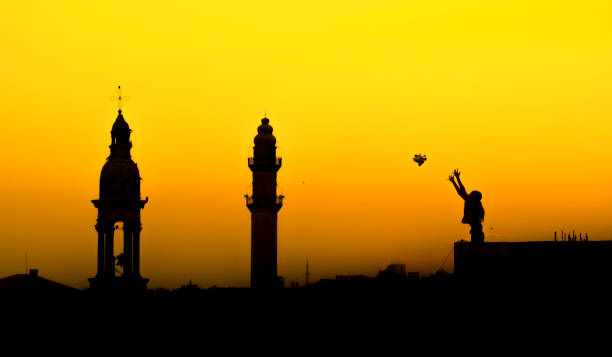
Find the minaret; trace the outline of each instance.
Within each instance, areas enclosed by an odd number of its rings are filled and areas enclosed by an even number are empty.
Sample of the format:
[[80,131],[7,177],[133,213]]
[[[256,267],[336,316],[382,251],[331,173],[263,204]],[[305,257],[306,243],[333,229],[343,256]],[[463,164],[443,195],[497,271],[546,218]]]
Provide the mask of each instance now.
[[309,262],[310,261],[306,260],[306,264],[305,279],[305,286],[308,286],[309,284],[309,279],[310,275],[309,268]]
[[[122,114],[123,110],[119,109],[117,118],[112,127],[111,136],[110,155],[102,169],[100,179],[99,199],[91,201],[98,210],[97,223],[95,227],[98,235],[97,275],[89,280],[92,289],[115,289],[119,288],[138,289],[145,289],[148,279],[143,279],[140,274],[140,235],[141,227],[140,212],[149,199],[141,200],[140,191],[140,177],[137,165],[131,158],[130,152],[132,145],[130,138],[131,131]],[[117,222],[123,222],[124,240],[123,252],[115,258],[114,253],[114,233]],[[123,267],[121,275],[116,276],[116,266]]]
[[277,186],[276,181],[277,172],[281,167],[282,159],[276,156],[276,140],[272,133],[273,129],[269,124],[269,119],[265,117],[261,120],[262,124],[258,127],[258,133],[254,140],[254,156],[248,159],[248,165],[253,173],[252,195],[245,195],[247,206],[251,213],[251,288],[274,288],[283,286],[277,274],[277,214],[281,207],[284,196],[277,194],[276,190]]

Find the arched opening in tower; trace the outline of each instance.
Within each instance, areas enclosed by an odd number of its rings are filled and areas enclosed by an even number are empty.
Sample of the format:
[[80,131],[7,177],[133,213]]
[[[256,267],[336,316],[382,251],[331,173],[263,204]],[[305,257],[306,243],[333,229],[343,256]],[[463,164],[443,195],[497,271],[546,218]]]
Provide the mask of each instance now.
[[127,259],[124,249],[125,236],[124,223],[120,221],[114,224],[114,241],[113,254],[115,262],[115,276],[121,276],[125,273],[126,257]]

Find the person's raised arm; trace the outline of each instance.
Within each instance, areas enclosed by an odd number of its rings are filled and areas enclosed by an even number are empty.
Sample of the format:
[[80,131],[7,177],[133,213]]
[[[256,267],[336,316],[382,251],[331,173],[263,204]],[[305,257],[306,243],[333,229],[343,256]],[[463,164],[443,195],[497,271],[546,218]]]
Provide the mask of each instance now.
[[455,181],[455,179],[453,175],[449,175],[448,179],[453,185],[459,195],[461,196],[460,188],[459,187]]
[[467,200],[468,196],[468,195],[464,186],[460,178],[460,171],[457,169],[456,168],[453,172],[453,174],[456,179],[458,184],[458,189],[456,185],[455,186],[459,195],[465,200]]

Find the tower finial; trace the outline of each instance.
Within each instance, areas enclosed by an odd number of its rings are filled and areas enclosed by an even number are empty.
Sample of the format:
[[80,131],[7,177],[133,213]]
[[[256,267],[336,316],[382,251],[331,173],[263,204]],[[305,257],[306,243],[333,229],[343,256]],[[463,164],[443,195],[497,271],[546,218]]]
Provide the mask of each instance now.
[[129,100],[130,98],[126,96],[123,96],[121,87],[119,84],[117,87],[117,95],[110,98],[112,100],[116,100],[118,105],[118,110],[120,114],[122,110],[122,105],[124,100]]

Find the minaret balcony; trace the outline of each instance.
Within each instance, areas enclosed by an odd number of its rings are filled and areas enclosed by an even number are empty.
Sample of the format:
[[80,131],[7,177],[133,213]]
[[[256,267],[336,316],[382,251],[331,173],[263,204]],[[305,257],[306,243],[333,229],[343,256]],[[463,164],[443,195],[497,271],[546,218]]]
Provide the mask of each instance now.
[[282,208],[283,204],[283,200],[285,196],[284,195],[280,195],[276,197],[274,208],[274,211],[277,212]]
[[[244,195],[244,196],[246,200],[246,204],[250,211],[251,210],[258,207],[262,209],[262,203],[259,199],[257,203],[256,203],[253,196],[246,194],[248,195]],[[283,195],[279,195],[277,196],[276,196],[273,204],[272,205],[272,209],[276,212],[282,208],[283,204],[283,199],[286,197]],[[265,203],[264,206],[266,206]]]
[[[267,171],[266,168],[269,164],[265,161],[263,163],[259,160],[257,160],[257,165],[256,165],[254,157],[249,157],[248,160],[248,164],[249,168],[253,171],[255,171],[255,169]],[[273,169],[277,171],[281,168],[282,164],[282,157],[275,157]]]
[[276,202],[275,202],[276,204],[279,208],[282,207],[283,203],[283,200],[285,196],[284,195],[280,195],[276,197]]

